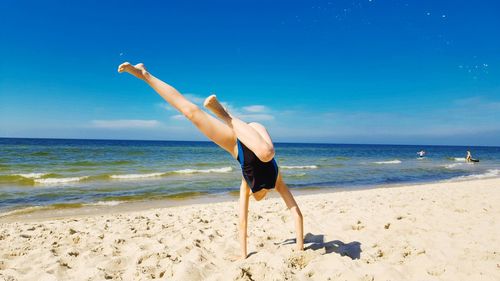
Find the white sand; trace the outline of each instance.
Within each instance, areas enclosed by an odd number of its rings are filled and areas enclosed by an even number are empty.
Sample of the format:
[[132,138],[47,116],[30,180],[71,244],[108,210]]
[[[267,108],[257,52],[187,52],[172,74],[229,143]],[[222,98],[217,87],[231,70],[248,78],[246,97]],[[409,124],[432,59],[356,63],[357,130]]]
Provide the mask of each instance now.
[[260,202],[251,201],[249,221],[249,252],[256,252],[244,261],[230,262],[228,257],[238,252],[236,202],[196,205],[34,222],[16,222],[0,223],[0,280],[147,280],[151,279],[176,280],[500,280],[500,178],[462,182],[450,182],[392,188],[386,188],[299,196],[297,200],[304,215],[307,250],[300,252],[294,251],[292,218],[279,198],[273,198]]

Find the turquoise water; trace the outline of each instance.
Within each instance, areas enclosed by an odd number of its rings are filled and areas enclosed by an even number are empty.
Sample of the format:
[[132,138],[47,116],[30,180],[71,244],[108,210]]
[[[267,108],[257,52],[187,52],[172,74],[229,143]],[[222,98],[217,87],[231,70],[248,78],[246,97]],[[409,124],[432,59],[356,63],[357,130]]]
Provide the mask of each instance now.
[[[125,201],[167,198],[183,198],[207,194],[226,194],[239,191],[241,173],[238,162],[227,153],[210,142],[141,141],[90,140],[23,139],[0,138],[0,213],[28,207],[73,207],[85,205],[116,205]],[[439,180],[459,180],[500,176],[500,147],[416,146],[386,145],[304,144],[293,144],[277,143],[276,148],[276,158],[285,180],[292,189],[317,188],[326,189],[370,186],[389,184],[427,182]],[[475,164],[464,163],[466,149],[471,149],[474,157],[482,160]],[[415,153],[422,149],[427,150],[427,156],[421,160]]]

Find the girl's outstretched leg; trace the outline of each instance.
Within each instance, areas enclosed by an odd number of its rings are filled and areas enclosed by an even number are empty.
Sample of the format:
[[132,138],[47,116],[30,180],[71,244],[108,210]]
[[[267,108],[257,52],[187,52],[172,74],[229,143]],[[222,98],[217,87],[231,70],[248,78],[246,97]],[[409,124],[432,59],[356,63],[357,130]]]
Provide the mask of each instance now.
[[135,65],[133,65],[127,62],[120,65],[117,72],[127,72],[138,78],[143,80],[147,83],[161,96],[171,105],[185,116],[206,136],[231,154],[235,158],[237,153],[236,144],[236,137],[232,129],[228,126],[202,110],[197,106],[188,100],[173,87],[155,77],[148,72],[142,63]]
[[271,161],[274,156],[274,149],[273,144],[269,135],[263,126],[256,123],[247,124],[247,123],[233,116],[220,104],[215,95],[211,95],[204,101],[204,106],[214,113],[218,117],[222,120],[231,128],[238,139],[253,152],[261,161],[266,162]]

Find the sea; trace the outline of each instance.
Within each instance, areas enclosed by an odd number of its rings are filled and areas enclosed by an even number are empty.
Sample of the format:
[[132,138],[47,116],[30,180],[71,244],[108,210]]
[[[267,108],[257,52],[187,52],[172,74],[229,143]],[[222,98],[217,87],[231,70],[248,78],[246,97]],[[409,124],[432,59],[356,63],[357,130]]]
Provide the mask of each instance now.
[[[242,178],[239,163],[226,152],[210,142],[171,141],[106,140],[0,138],[0,216],[17,210],[40,209],[77,208],[84,206],[113,206],[133,201],[146,201],[166,199],[177,199],[224,195],[237,195]],[[275,148],[278,165],[285,181],[292,190],[317,190],[332,191],[342,189],[367,188],[441,181],[455,181],[500,177],[500,147],[405,145],[320,144],[304,143],[276,143]],[[471,151],[474,158],[480,159],[479,163],[470,164],[465,162],[466,150]],[[428,153],[422,159],[416,154],[422,149]]]

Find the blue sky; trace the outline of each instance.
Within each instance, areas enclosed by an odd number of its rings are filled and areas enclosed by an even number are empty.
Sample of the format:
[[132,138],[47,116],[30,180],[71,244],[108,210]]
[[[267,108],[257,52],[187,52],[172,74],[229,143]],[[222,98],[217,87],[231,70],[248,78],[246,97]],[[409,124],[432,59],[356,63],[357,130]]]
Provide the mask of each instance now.
[[152,73],[175,87],[198,103],[214,92],[238,115],[247,121],[257,121],[266,125],[276,141],[299,142],[426,144],[500,145],[500,22],[498,1],[384,1],[380,0],[320,1],[0,1],[0,56],[0,137],[37,137],[182,140],[206,140],[141,81],[115,71],[122,61],[144,62]]

